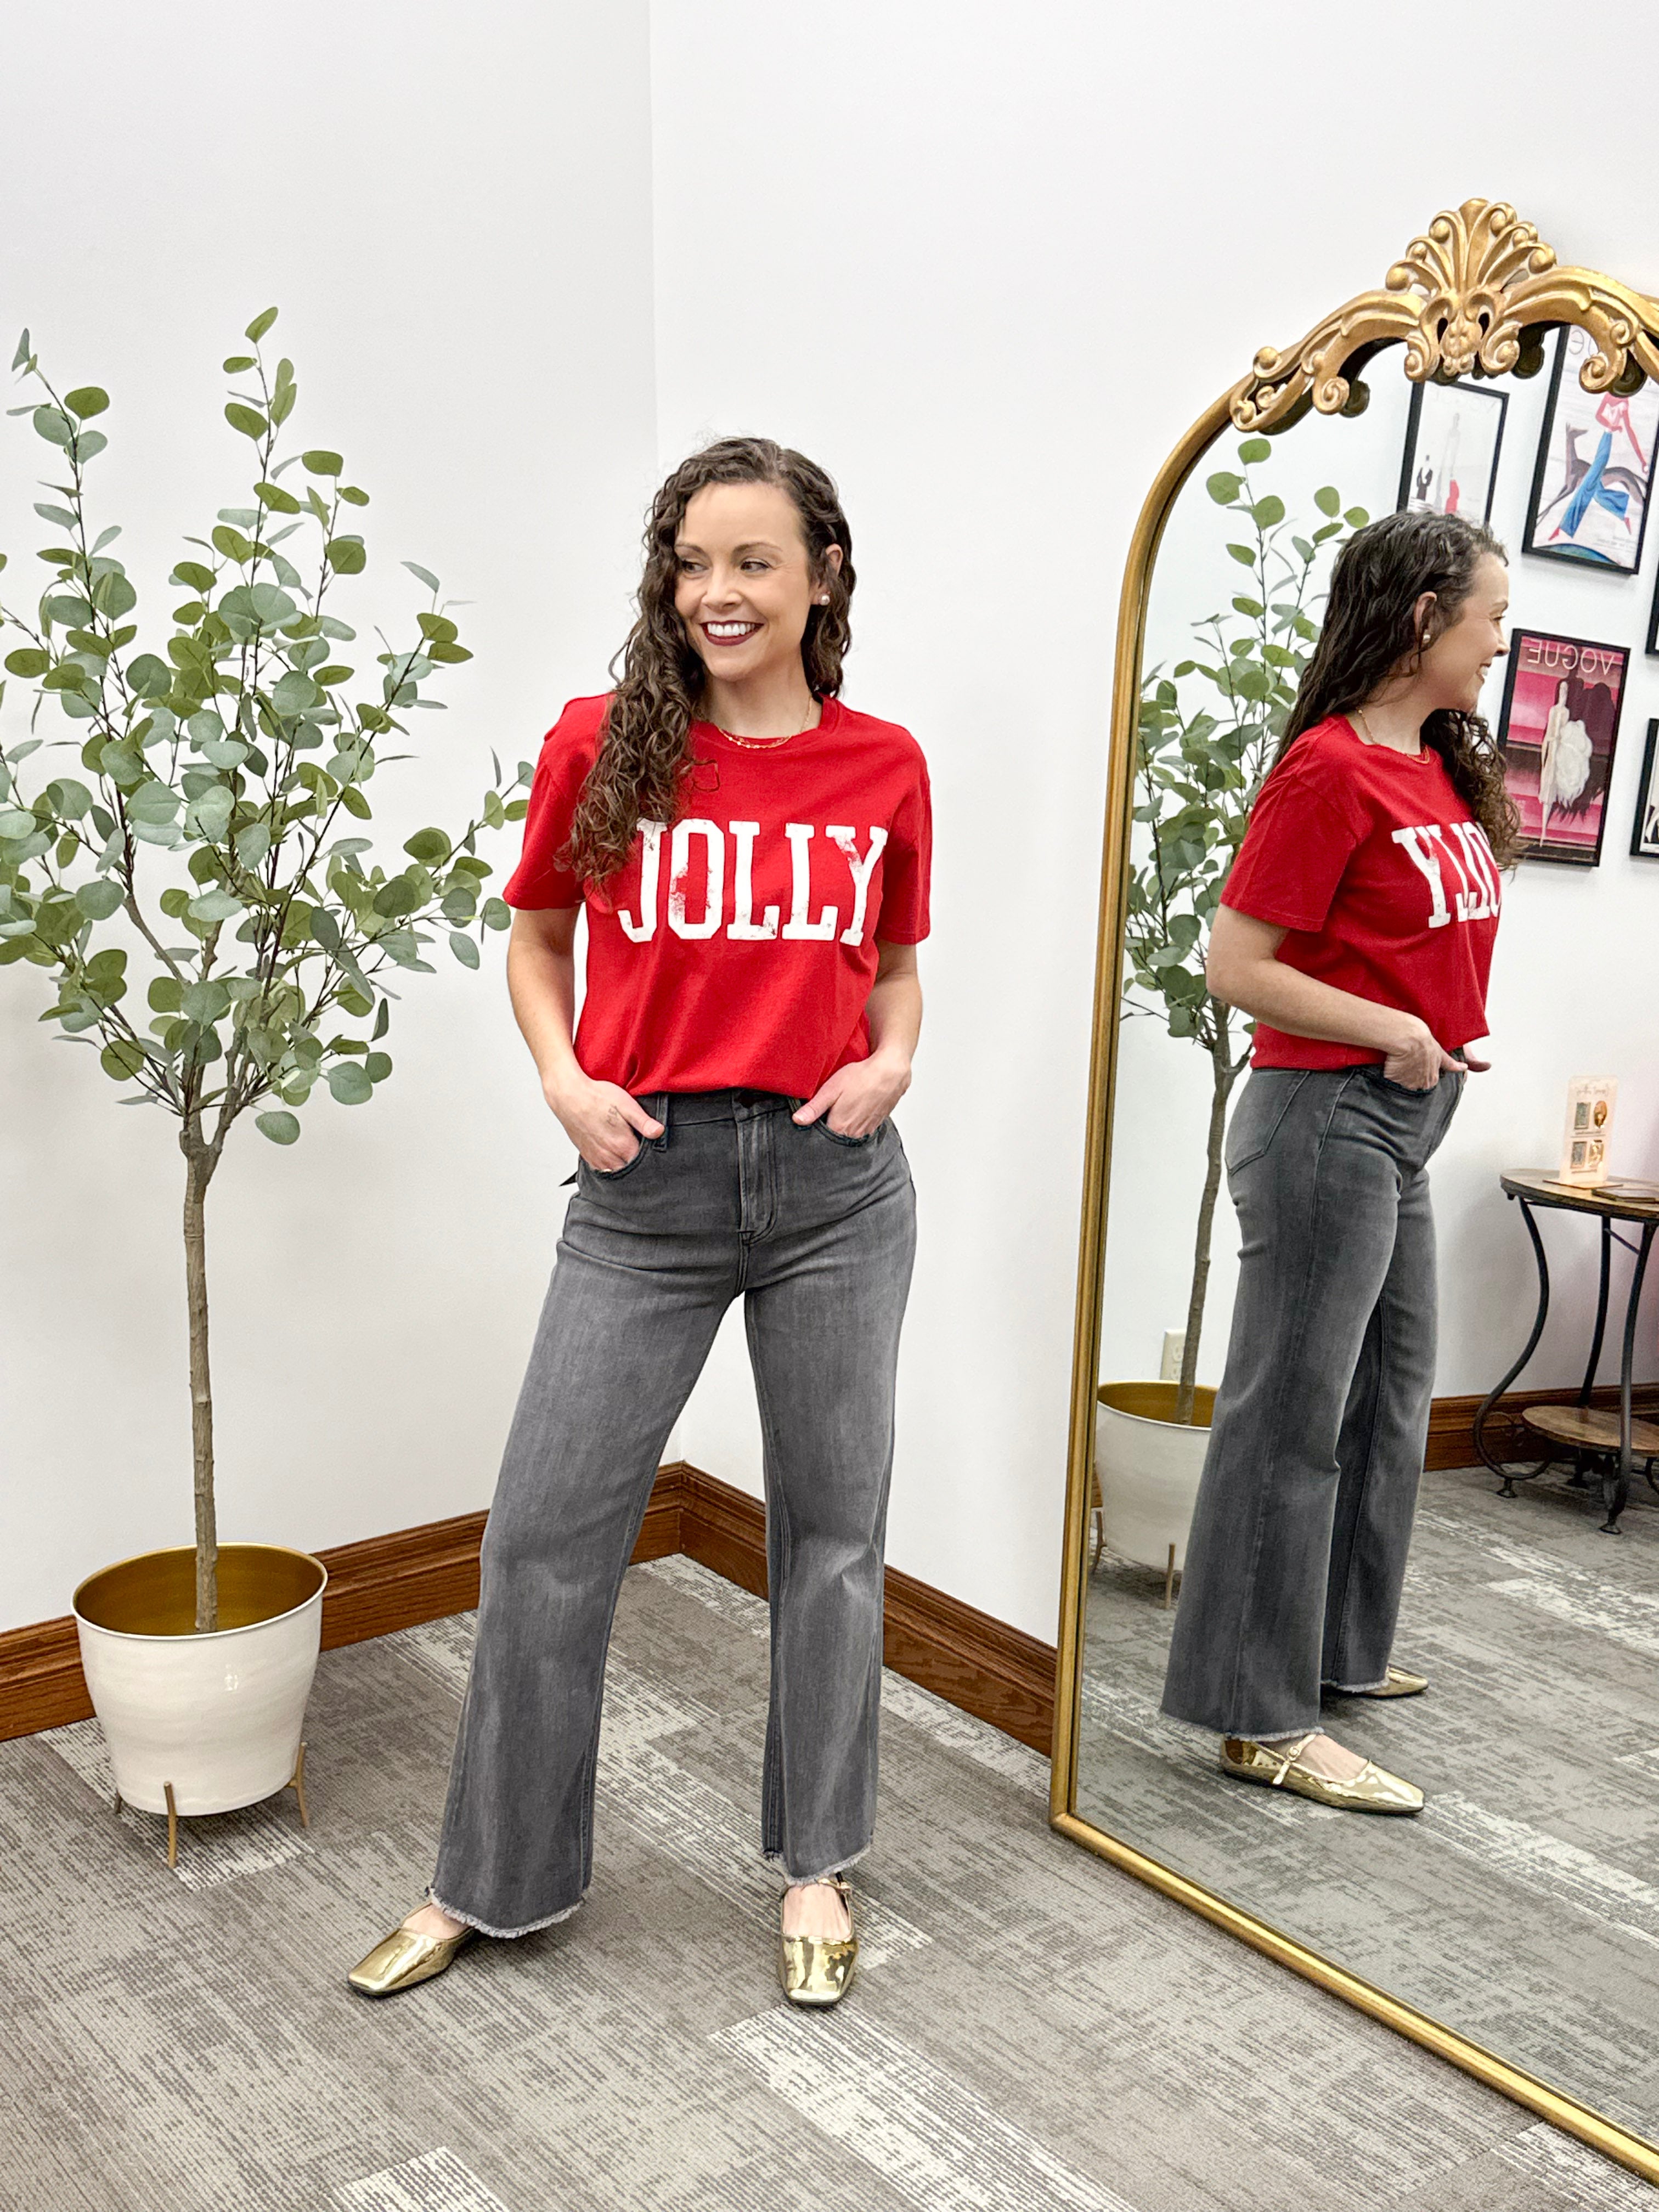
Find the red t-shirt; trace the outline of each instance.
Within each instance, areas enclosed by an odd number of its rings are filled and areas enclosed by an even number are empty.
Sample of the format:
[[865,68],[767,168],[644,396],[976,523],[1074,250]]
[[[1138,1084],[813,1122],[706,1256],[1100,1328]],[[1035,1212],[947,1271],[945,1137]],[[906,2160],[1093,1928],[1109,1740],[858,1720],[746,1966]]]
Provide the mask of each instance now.
[[[1303,735],[1265,781],[1221,896],[1225,906],[1285,930],[1278,960],[1342,991],[1419,1016],[1443,1046],[1452,1051],[1486,1034],[1486,995],[1500,902],[1500,876],[1490,847],[1435,753],[1425,747],[1419,756],[1361,741],[1346,717],[1332,716]],[[1380,1062],[1386,1056],[1372,1048],[1295,1036],[1258,1022],[1253,1058],[1255,1066],[1326,1069]]]
[[622,869],[596,890],[558,865],[582,787],[598,754],[606,697],[571,701],[544,742],[534,776],[520,863],[504,890],[507,904],[531,910],[585,906],[588,927],[586,993],[574,1043],[586,1073],[638,1093],[750,1087],[809,1097],[835,1069],[869,1055],[866,1003],[878,969],[878,940],[915,944],[927,936],[932,811],[921,750],[907,731],[825,699],[819,725],[775,749],[742,748],[702,721],[692,726],[692,759],[678,819],[670,827],[646,823]]

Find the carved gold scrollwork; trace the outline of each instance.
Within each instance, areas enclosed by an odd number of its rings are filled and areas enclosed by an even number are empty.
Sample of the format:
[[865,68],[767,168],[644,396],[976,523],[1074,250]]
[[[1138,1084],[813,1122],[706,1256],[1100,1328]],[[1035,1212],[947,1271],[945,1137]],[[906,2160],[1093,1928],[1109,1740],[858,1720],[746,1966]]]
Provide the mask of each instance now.
[[1266,346],[1229,398],[1231,420],[1243,431],[1285,428],[1311,406],[1324,413],[1358,412],[1366,398],[1358,372],[1372,353],[1387,343],[1404,343],[1406,374],[1414,380],[1533,370],[1540,362],[1544,325],[1573,323],[1587,331],[1595,348],[1580,374],[1587,391],[1632,390],[1644,375],[1659,375],[1659,303],[1592,270],[1558,265],[1554,251],[1505,204],[1472,199],[1455,211],[1443,211],[1388,272],[1383,289],[1362,293],[1319,324],[1288,354]]

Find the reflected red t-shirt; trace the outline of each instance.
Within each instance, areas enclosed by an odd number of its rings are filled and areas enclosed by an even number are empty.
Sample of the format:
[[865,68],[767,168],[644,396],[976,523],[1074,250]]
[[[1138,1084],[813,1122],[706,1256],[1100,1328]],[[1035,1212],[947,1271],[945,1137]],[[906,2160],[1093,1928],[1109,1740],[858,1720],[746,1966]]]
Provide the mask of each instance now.
[[[1486,838],[1454,787],[1438,755],[1425,747],[1418,756],[1361,740],[1346,717],[1332,716],[1300,737],[1265,781],[1221,896],[1224,905],[1286,931],[1277,959],[1338,989],[1419,1017],[1443,1046],[1453,1051],[1486,1034],[1486,996],[1501,897],[1499,872]],[[1298,1036],[1257,1023],[1253,1058],[1255,1066],[1324,1069],[1380,1063],[1386,1055],[1371,1048]]]
[[584,885],[559,863],[581,788],[597,756],[607,698],[571,701],[544,742],[533,779],[520,862],[502,894],[509,906],[532,910],[585,906],[588,932],[586,994],[574,1038],[578,1060],[587,1075],[637,1093],[751,1087],[809,1097],[834,1070],[869,1055],[866,1004],[877,971],[878,940],[915,944],[928,934],[931,817],[928,779],[921,750],[906,730],[825,699],[819,724],[776,748],[739,747],[707,722],[692,726],[692,763],[674,824],[644,823],[624,866],[601,886]]

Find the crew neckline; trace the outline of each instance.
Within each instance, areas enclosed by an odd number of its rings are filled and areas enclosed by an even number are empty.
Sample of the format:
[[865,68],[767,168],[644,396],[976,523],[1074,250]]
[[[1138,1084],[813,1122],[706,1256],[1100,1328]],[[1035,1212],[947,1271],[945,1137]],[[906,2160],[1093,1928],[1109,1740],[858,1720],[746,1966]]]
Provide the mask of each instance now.
[[1364,737],[1346,713],[1331,718],[1341,724],[1356,744],[1372,752],[1392,755],[1402,761],[1419,765],[1438,757],[1431,746],[1420,742],[1415,752]]
[[792,754],[836,728],[844,711],[838,698],[830,695],[823,699],[819,724],[791,734],[783,744],[774,744],[763,740],[751,740],[748,744],[738,743],[708,718],[698,717],[693,725],[694,730],[711,735],[728,751],[751,756],[763,753]]

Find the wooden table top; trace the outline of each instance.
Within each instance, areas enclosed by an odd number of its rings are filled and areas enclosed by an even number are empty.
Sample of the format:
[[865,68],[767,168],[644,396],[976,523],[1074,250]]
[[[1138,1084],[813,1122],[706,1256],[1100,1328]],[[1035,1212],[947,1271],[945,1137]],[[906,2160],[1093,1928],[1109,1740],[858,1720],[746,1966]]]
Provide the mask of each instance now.
[[1506,1194],[1525,1199],[1529,1204],[1583,1212],[1602,1218],[1637,1220],[1659,1220],[1659,1184],[1632,1179],[1611,1178],[1596,1187],[1563,1184],[1550,1170],[1518,1169],[1502,1171],[1499,1183]]

